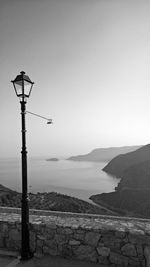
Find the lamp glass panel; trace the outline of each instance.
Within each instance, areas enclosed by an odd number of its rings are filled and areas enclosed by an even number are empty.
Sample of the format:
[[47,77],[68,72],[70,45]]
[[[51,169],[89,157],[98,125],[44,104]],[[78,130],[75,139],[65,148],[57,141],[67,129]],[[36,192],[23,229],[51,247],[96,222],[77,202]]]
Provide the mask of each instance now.
[[18,81],[14,83],[15,88],[17,96],[19,96],[23,94],[22,89],[22,81]]
[[28,82],[24,80],[24,95],[27,97],[29,97],[32,87],[32,83]]

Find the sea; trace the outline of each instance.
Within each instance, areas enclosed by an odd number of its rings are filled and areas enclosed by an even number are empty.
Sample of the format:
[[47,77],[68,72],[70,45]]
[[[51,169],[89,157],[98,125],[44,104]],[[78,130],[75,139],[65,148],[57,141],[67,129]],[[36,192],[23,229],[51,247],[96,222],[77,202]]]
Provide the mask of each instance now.
[[[118,179],[103,172],[102,169],[108,162],[81,162],[73,161],[62,159],[58,161],[48,161],[44,158],[28,158],[28,191],[32,193],[43,192],[56,192],[79,198],[86,201],[91,202],[88,198],[92,195],[98,194],[106,192],[110,192],[114,191],[119,181]],[[4,159],[0,159],[0,184],[10,188],[19,192],[21,192],[21,186],[22,182],[21,173],[21,162],[20,158],[6,158]]]

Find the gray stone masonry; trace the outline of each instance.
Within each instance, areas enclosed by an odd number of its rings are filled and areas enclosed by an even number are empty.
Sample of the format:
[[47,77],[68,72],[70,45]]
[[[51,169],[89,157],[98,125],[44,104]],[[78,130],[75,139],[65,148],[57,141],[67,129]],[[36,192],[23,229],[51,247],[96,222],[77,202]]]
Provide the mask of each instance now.
[[[95,262],[109,266],[115,267],[146,267],[146,264],[144,255],[145,251],[149,251],[146,248],[150,247],[150,220],[146,219],[120,217],[97,215],[56,212],[46,211],[30,210],[30,245],[33,252],[37,254],[42,254],[74,259]],[[21,226],[20,209],[0,207],[0,248],[10,250],[19,251],[21,247]]]

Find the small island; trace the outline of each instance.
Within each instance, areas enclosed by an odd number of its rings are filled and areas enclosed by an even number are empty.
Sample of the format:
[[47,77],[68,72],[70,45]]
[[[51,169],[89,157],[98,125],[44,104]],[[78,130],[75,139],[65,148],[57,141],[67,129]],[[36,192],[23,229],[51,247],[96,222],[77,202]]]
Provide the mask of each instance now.
[[47,159],[47,161],[59,161],[59,159],[57,158],[49,158],[51,159]]

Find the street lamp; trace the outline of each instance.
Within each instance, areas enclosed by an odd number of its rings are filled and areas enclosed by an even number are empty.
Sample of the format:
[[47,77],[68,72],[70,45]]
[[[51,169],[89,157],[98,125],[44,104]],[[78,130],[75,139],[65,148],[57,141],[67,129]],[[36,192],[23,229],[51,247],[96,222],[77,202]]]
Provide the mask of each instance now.
[[14,87],[17,97],[19,97],[21,106],[21,114],[22,134],[22,152],[21,150],[22,158],[22,203],[21,216],[22,222],[21,220],[22,226],[22,230],[21,251],[21,258],[22,260],[26,260],[32,257],[32,254],[30,250],[29,239],[29,210],[28,195],[27,174],[27,160],[26,139],[26,130],[25,123],[26,105],[27,99],[30,95],[32,90],[33,84],[34,84],[30,79],[25,73],[24,71],[21,71],[19,75],[14,79],[16,80],[10,81],[13,83]]

